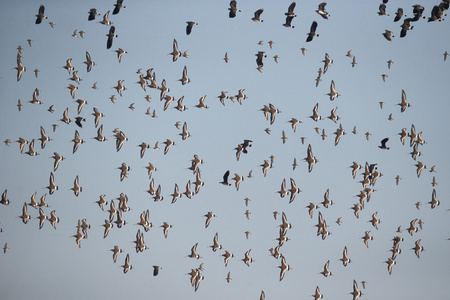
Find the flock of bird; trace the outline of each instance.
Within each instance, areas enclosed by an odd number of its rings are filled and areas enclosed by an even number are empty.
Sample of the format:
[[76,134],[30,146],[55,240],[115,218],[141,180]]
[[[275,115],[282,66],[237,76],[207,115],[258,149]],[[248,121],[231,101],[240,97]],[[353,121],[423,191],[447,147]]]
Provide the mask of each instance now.
[[[58,169],[86,143],[107,143],[111,139],[104,136],[102,120],[107,116],[102,111],[103,105],[99,103],[92,110],[93,127],[97,133],[92,142],[87,140],[86,133],[83,129],[89,121],[84,116],[89,101],[77,99],[77,89],[84,84],[78,74],[84,72],[76,69],[70,57],[62,67],[65,71],[59,70],[61,77],[67,70],[71,83],[66,87],[69,91],[67,97],[75,102],[75,113],[68,107],[61,111],[54,110],[54,103],[48,103],[49,118],[54,118],[52,129],[54,134],[63,123],[73,127],[74,132],[72,154],[68,153],[58,154],[56,147],[51,148],[52,144],[57,143],[47,133],[46,128],[40,126],[40,137],[28,139],[21,137],[13,137],[5,140],[5,146],[12,147],[18,143],[20,153],[36,157],[49,155],[47,150],[50,145],[53,163],[46,188],[49,195],[58,194],[59,186],[68,185],[58,178]],[[234,181],[234,188],[239,191],[240,184],[259,176],[267,177],[274,165],[274,156],[268,157],[260,166],[262,171],[250,171],[247,176],[225,170],[222,178],[210,178],[203,180],[201,174],[201,165],[210,163],[194,154],[189,167],[193,177],[181,185],[184,191],[175,183],[172,195],[161,191],[170,189],[157,184],[158,178],[155,174],[157,162],[150,162],[144,166],[148,173],[148,196],[156,202],[169,198],[172,204],[183,198],[194,198],[201,194],[202,186],[213,185],[233,186],[230,180]],[[145,234],[154,227],[150,219],[151,208],[142,211],[138,220],[125,219],[126,215],[131,209],[128,203],[128,196],[122,192],[119,197],[108,201],[105,194],[100,195],[96,202],[100,209],[99,215],[105,214],[104,223],[99,225],[104,227],[103,238],[107,238],[110,231],[132,223],[140,226],[133,242],[136,254],[151,250],[144,240]],[[177,100],[170,93],[178,88],[169,87],[165,79],[158,83],[154,69],[143,65],[147,72],[137,71],[137,84],[146,93],[148,88],[156,92],[158,101],[146,94],[146,99],[154,108],[148,108],[145,113],[153,118],[164,118],[164,112],[171,107],[183,113],[188,107],[183,103],[184,95]],[[16,203],[23,203],[22,214],[18,216],[24,224],[36,223],[40,230],[48,222],[56,231],[61,221],[56,210],[48,211],[54,196],[50,196],[50,204],[46,204],[47,194],[43,194],[38,202],[38,192],[33,192],[29,203],[21,199],[10,198],[5,187],[0,203],[5,206]],[[190,138],[191,134],[188,129],[188,122],[178,121],[175,125],[180,134],[155,143],[153,148],[149,142],[132,140],[127,137],[126,133],[118,128],[113,129],[116,153],[121,151],[122,147],[137,146],[136,154],[142,159],[146,158],[146,150],[160,151],[159,143],[164,145],[162,152],[169,157],[177,154],[170,151],[173,147],[183,147],[183,142]],[[383,174],[377,162],[354,162],[349,167],[348,175],[361,185],[361,189],[356,196],[358,200],[350,207],[355,217],[359,219],[359,213],[368,207],[377,181]],[[416,131],[415,125],[411,125],[411,129],[399,128],[399,141],[394,141],[388,137],[382,139],[378,148],[382,151],[389,151],[393,144],[404,145],[411,147],[411,157],[414,162],[415,172],[418,178],[425,169],[435,174],[435,166],[428,168],[424,162],[418,160],[422,154],[421,149],[425,143],[421,131]],[[281,222],[278,227],[277,242],[269,251],[271,256],[279,262],[279,281],[284,279],[293,268],[288,264],[289,258],[282,254],[284,244],[290,239],[287,235],[292,226],[287,217],[293,213],[273,211],[273,219]],[[329,226],[320,208],[330,209],[334,203],[330,198],[330,189],[326,189],[322,203],[311,202],[306,206],[310,219],[317,218],[317,235],[323,240],[330,236]],[[234,254],[219,243],[220,230],[212,238],[211,250],[218,253],[217,258],[223,257],[225,268],[236,255],[249,268],[255,261],[251,255],[251,249],[241,254]],[[296,133],[297,126],[310,118],[314,123],[328,119],[337,124],[340,118],[337,114],[338,105],[332,109],[330,116],[322,117],[319,112],[319,102],[312,109],[312,115],[304,119],[293,117],[285,121],[291,124],[292,133]],[[294,178],[282,178],[280,190],[274,192],[281,198],[287,197],[290,204],[303,192]],[[393,247],[385,250],[392,252],[386,259],[387,271],[389,275],[395,271],[396,259],[401,253],[400,245],[404,240],[400,226],[393,236]],[[314,166],[320,161],[313,152],[318,146],[307,143],[307,149],[299,164],[294,156],[292,168],[303,167],[310,173],[314,173]],[[117,244],[112,247],[112,264],[120,258],[125,262],[121,266],[124,274],[132,270],[133,257],[129,248],[121,248]],[[280,117],[292,112],[283,112],[268,102],[260,109],[270,126],[264,129],[267,135],[271,135],[271,127]],[[406,37],[406,32],[415,28],[410,24],[425,19],[423,6],[413,5],[412,17],[403,19],[401,27],[400,37]],[[110,12],[108,9],[98,23],[106,27],[106,49],[112,48],[116,39],[120,39],[116,33],[116,28],[110,20]],[[86,219],[79,219],[73,235],[74,245],[81,248],[91,226]],[[197,291],[202,282],[207,282],[202,272],[207,269],[207,260],[188,273],[191,286]],[[242,87],[234,96],[229,96],[227,91],[221,91],[217,98],[224,107],[227,99],[245,106],[245,101],[251,101]],[[443,20],[444,13],[449,7],[449,1],[445,0],[433,7],[428,22]],[[254,142],[248,138],[234,147],[236,161],[239,162],[241,155],[251,153]],[[19,45],[16,62],[16,79],[19,85],[27,70],[22,58],[23,48]],[[37,87],[33,92],[31,100],[24,104],[20,99],[17,104],[19,112],[25,106],[29,109],[45,104],[39,99],[40,91]],[[125,91],[132,88],[125,86],[124,80],[118,80],[116,86],[112,87],[116,93],[110,96],[110,101],[114,104],[118,97],[125,98]],[[292,2],[285,13],[285,23],[280,25],[289,28],[294,28],[293,22],[297,16],[295,12],[296,3]],[[333,61],[327,52],[315,81],[317,88]],[[403,89],[398,101],[399,113],[406,113],[415,106],[409,103],[406,90]],[[76,197],[83,198],[83,179],[76,175],[70,188]],[[135,171],[126,163],[116,166],[119,182],[126,181],[129,173]],[[435,187],[437,183],[433,175],[429,204],[430,209],[438,208],[440,204]],[[35,26],[44,26],[43,21],[52,18],[50,12],[48,17],[45,6],[41,4],[36,15]],[[414,217],[406,231],[412,236],[421,231],[424,221]],[[181,57],[188,57],[187,51],[180,51],[177,40],[173,39],[171,58],[174,63]],[[230,22],[244,14],[238,7],[237,1],[232,0],[228,7]],[[319,37],[317,21],[313,21],[306,38],[306,43],[313,42],[314,37]],[[332,17],[326,10],[327,2],[319,3],[316,13],[326,22]],[[349,292],[355,300],[363,295],[356,279],[349,286]],[[331,80],[328,96],[331,102],[343,96],[337,92],[339,87]],[[89,52],[85,51],[86,74],[98,67]],[[338,146],[341,140],[348,132],[340,123],[335,132],[334,145]],[[159,227],[165,238],[170,238],[170,230],[177,230],[168,222],[163,222]],[[120,13],[125,7],[122,0],[117,0],[113,8],[112,16],[120,19]],[[344,247],[341,260],[344,268],[351,262],[351,249]],[[191,249],[187,257],[198,260],[202,258],[197,251],[198,242],[185,248]],[[263,61],[267,56],[264,51],[258,51],[256,61],[257,68],[261,73],[264,65]],[[94,22],[101,14],[94,7],[88,11],[86,22]],[[188,69],[184,65],[179,83],[183,86],[189,84]],[[207,109],[215,104],[206,105],[206,94],[200,98],[194,109]],[[370,230],[366,230],[361,238],[367,249],[373,238]],[[255,11],[251,20],[255,22],[263,22],[264,8]],[[186,24],[186,35],[191,35],[199,23],[188,20]],[[418,258],[424,249],[419,238],[414,243],[413,251]],[[378,230],[381,222],[375,211],[369,221],[375,230]],[[324,128],[315,127],[311,134],[319,134],[323,141],[328,137]],[[379,7],[378,16],[390,16],[386,13],[388,1],[384,0]],[[205,228],[209,227],[216,214],[210,211],[205,214]],[[329,259],[320,273],[325,277],[332,276]],[[171,276],[167,274],[160,274],[163,266],[153,265],[153,276]],[[121,48],[114,50],[117,54],[118,63],[122,63],[122,57],[128,52]],[[394,21],[398,22],[405,16],[402,9],[398,7]],[[324,297],[317,285],[312,296],[316,300]],[[13,245],[4,242],[4,253],[15,250]],[[288,129],[282,131],[281,139],[283,144],[288,140]],[[387,29],[382,35],[389,41],[395,36]],[[352,68],[357,65],[355,57],[349,50],[346,56],[352,59]],[[75,30],[72,36],[83,38],[84,31]],[[334,223],[341,227],[343,217],[339,217]],[[230,284],[232,271],[229,271],[225,279]],[[401,179],[398,174],[393,180],[398,186]],[[301,136],[301,144],[305,144],[308,136]],[[251,211],[247,209],[244,214],[250,220]],[[307,48],[302,48],[298,55],[305,55]],[[370,140],[371,132],[365,132],[365,139]],[[351,133],[355,135],[359,134],[355,125]],[[413,203],[419,211],[422,202]],[[224,58],[226,64],[230,59],[226,52]],[[99,88],[96,81],[91,88],[95,90]],[[245,204],[248,209],[250,199],[246,197]],[[395,62],[388,60],[388,69]],[[360,281],[364,290],[367,281]],[[266,298],[263,290],[260,295],[260,299]],[[245,234],[248,240],[251,233],[247,230]],[[32,52],[32,40],[28,40],[29,46]],[[40,140],[40,150],[34,145]],[[129,109],[134,110],[134,103],[130,103]],[[59,25],[49,21],[52,28]],[[33,71],[38,78],[39,69]],[[383,73],[382,77],[385,81],[388,75]],[[275,42],[269,41],[270,49]],[[63,117],[60,119],[55,118],[56,114]],[[445,51],[444,60],[449,55]],[[380,102],[380,110],[385,102]],[[280,58],[274,55],[275,62]],[[192,134],[201,135],[200,131]],[[29,207],[35,209],[31,213]],[[393,119],[390,113],[389,120]]]

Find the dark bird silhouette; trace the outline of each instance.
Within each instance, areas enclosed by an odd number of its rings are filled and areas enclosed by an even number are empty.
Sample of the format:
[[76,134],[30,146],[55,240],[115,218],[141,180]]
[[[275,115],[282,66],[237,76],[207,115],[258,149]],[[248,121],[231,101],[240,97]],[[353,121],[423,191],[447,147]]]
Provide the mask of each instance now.
[[89,12],[88,20],[91,21],[95,19],[95,17],[101,15],[98,13],[96,8],[91,8]]
[[126,8],[126,6],[123,6],[123,0],[117,0],[116,4],[114,4],[115,7],[112,14],[114,15],[119,13],[121,8]]
[[264,9],[260,8],[262,9],[257,9],[259,10],[255,11],[254,16],[252,19],[253,21],[258,22],[263,22],[260,17],[261,15],[264,11]]
[[37,18],[35,22],[35,24],[41,24],[41,23],[43,19],[47,19],[48,18],[44,15],[45,9],[44,5],[42,5],[39,7],[38,14],[36,16]]
[[292,25],[291,26],[292,19],[293,21],[294,16],[287,16],[286,19],[285,23],[282,25],[289,28],[293,28],[296,26]]
[[198,23],[191,21],[187,21],[186,24],[187,22],[186,33],[187,35],[191,35],[190,34],[194,25],[198,25]]
[[220,183],[224,185],[230,186],[232,185],[228,182],[228,178],[230,174],[230,173],[229,169],[228,172],[227,170],[223,176],[223,181],[221,182]]
[[237,8],[237,1],[233,0],[231,1],[230,2],[230,8],[228,8],[229,12],[229,18],[233,18],[236,17],[236,13],[241,11],[238,9]]
[[384,149],[389,150],[390,148],[391,147],[387,147],[386,144],[388,142],[389,138],[384,138],[381,142],[381,146],[377,146],[381,149]]
[[396,14],[395,19],[394,17],[394,22],[398,22],[401,18],[403,16],[407,17],[406,16],[405,14],[404,16],[403,10],[402,8],[398,8]]
[[108,35],[107,33],[108,38],[107,43],[107,49],[110,49],[112,46],[113,42],[113,38],[116,37],[117,39],[118,35],[115,34],[115,26],[111,26]]
[[408,30],[412,30],[414,27],[415,26],[411,26],[410,22],[412,21],[412,18],[406,18],[401,26],[401,28],[400,37],[402,38],[406,36]]
[[287,16],[292,17],[296,17],[296,15],[294,13],[294,9],[296,5],[295,1],[294,3],[293,1],[288,8],[288,12],[284,14]]
[[254,55],[257,56],[256,61],[258,67],[262,67],[263,65],[263,58],[267,57],[267,56],[264,51],[258,51],[258,53]]
[[78,125],[81,129],[83,126],[81,122],[84,121],[85,123],[86,119],[82,117],[76,117],[75,120],[76,125]]
[[157,276],[159,274],[159,270],[163,268],[159,266],[153,266],[154,270],[153,271],[153,276]]
[[311,24],[310,32],[308,34],[308,38],[307,36],[306,42],[309,42],[313,40],[314,36],[318,36],[320,35],[316,33],[317,25],[318,25],[316,21],[313,21],[312,26]]
[[389,41],[392,41],[392,39],[394,36],[391,31],[386,29],[384,33],[381,34]]

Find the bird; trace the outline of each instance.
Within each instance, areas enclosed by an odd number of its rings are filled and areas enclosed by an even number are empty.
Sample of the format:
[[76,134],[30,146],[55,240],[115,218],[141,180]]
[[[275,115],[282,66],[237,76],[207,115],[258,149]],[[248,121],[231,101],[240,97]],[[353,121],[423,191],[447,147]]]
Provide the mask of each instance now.
[[29,223],[28,222],[31,218],[31,217],[27,212],[27,206],[26,202],[25,202],[22,209],[22,215],[21,215],[17,217],[23,220],[21,221],[25,224]]
[[282,256],[282,258],[281,265],[277,267],[280,268],[280,274],[279,281],[280,281],[284,278],[285,272],[291,270],[292,268],[286,262],[286,260],[284,256]]
[[237,1],[233,0],[231,1],[230,2],[230,7],[228,8],[229,12],[229,18],[235,18],[237,12],[241,12],[241,10],[237,9]]
[[79,186],[79,179],[78,175],[77,175],[74,181],[74,187],[69,190],[73,190],[73,191],[76,197],[77,196],[78,196],[81,191],[82,193],[82,187]]
[[205,226],[205,228],[208,228],[213,217],[216,217],[216,215],[211,212],[209,212],[205,215],[203,216],[206,217]]
[[245,254],[244,259],[241,259],[249,268],[250,264],[250,263],[254,262],[253,258],[250,257],[251,248],[250,250],[249,248],[249,250],[245,252]]
[[113,38],[117,38],[118,36],[119,35],[115,34],[115,26],[111,26],[109,32],[106,36],[108,37],[107,42],[107,49],[110,49],[112,46],[113,42]]
[[50,214],[50,219],[48,216],[47,219],[51,224],[56,231],[56,223],[59,223],[60,218],[55,215],[55,210],[52,210]]
[[230,273],[229,271],[226,278],[228,284],[232,279],[230,275]]
[[35,16],[37,17],[35,23],[36,24],[41,24],[41,23],[43,19],[47,19],[47,16],[44,15],[45,11],[45,9],[44,5],[40,5],[38,12],[39,13]]
[[201,258],[200,255],[197,254],[196,251],[198,244],[197,242],[191,249],[191,252],[187,257],[198,259]]
[[88,11],[89,16],[88,17],[88,21],[91,21],[95,19],[95,17],[100,15],[100,13],[98,13],[96,8],[91,8],[89,12]]
[[379,16],[389,16],[389,14],[386,14],[386,4],[382,3],[381,5],[380,3],[379,10],[378,12],[377,12]]
[[392,40],[392,39],[394,36],[391,31],[386,29],[384,33],[381,34],[385,37],[386,41],[387,39],[390,43]]
[[110,11],[109,9],[104,15],[102,21],[98,22],[104,25],[107,25],[108,26],[112,24],[112,22],[108,20],[109,15]]
[[302,191],[298,188],[297,187],[295,182],[294,179],[290,178],[290,183],[291,187],[290,188],[287,192],[291,193],[290,194],[290,198],[289,203],[292,203],[294,201],[296,194],[301,192]]
[[328,12],[325,11],[325,7],[327,3],[325,2],[323,2],[318,5],[318,9],[316,11],[320,16],[326,20],[328,20],[329,15]]
[[265,21],[260,18],[261,15],[264,11],[264,9],[262,8],[254,12],[254,17],[251,19],[255,22],[262,22]]
[[162,228],[163,228],[164,237],[167,238],[168,234],[168,230],[174,226],[171,225],[166,222],[164,222],[163,225],[159,226]]
[[294,11],[296,4],[297,3],[293,2],[289,5],[288,10],[289,11],[285,13],[286,16],[295,17],[297,16],[294,13]]
[[432,200],[429,202],[428,202],[431,206],[432,209],[436,208],[435,207],[440,205],[440,201],[438,199],[437,201],[436,195],[436,191],[437,190],[433,189],[432,194]]
[[419,239],[415,241],[415,247],[410,249],[414,250],[415,254],[416,254],[417,258],[420,258],[420,252],[423,252],[424,251],[424,247],[420,245],[421,239]]
[[159,270],[163,268],[162,267],[154,265],[153,268],[153,276],[157,276],[159,274]]
[[328,260],[324,266],[324,270],[321,272],[319,273],[326,277],[331,276],[332,276],[332,272],[329,271],[329,266],[330,260]]
[[392,268],[394,264],[395,266],[396,262],[397,261],[393,260],[390,256],[387,261],[384,262],[388,264],[387,268],[388,266],[388,272],[390,276],[392,273]]
[[320,290],[318,286],[316,286],[315,293],[312,295],[314,298],[316,300],[323,298],[323,294],[320,293]]
[[220,249],[222,249],[222,245],[219,244],[218,239],[218,234],[217,231],[213,239],[213,245],[209,247],[211,247],[213,251],[214,252],[215,252]]
[[317,122],[318,120],[322,120],[322,117],[318,115],[318,109],[319,103],[318,103],[314,106],[313,111],[313,115],[309,117],[311,118],[315,121]]
[[22,63],[18,63],[18,66],[13,69],[16,69],[17,71],[17,82],[19,82],[22,77],[23,73],[24,72],[26,71],[26,67],[23,66]]
[[388,69],[390,69],[392,64],[395,62],[391,60],[389,60],[387,61],[388,67]]
[[84,140],[80,138],[80,136],[78,130],[75,130],[75,134],[74,139],[70,140],[74,143],[73,148],[73,155],[76,152],[79,146],[79,145],[84,143]]
[[178,49],[178,44],[175,38],[173,41],[173,51],[170,53],[168,54],[172,55],[173,59],[173,62],[175,62],[178,58],[179,57],[181,56],[181,52]]
[[198,25],[198,23],[191,21],[187,21],[186,24],[187,22],[186,30],[186,34],[189,35],[191,34],[193,26],[196,25]]
[[117,54],[118,60],[120,64],[121,62],[121,61],[123,54],[129,53],[121,48],[116,49],[118,50],[114,50]]
[[352,63],[351,62],[352,67],[355,67],[357,65],[356,58],[357,57],[353,56]]
[[121,8],[125,8],[127,7],[123,5],[123,0],[116,0],[116,3],[114,5],[115,7],[112,14],[114,15],[119,13]]
[[347,248],[345,245],[343,252],[343,258],[340,259],[345,267],[346,266],[347,266],[348,263],[351,263],[351,259],[348,258],[347,252]]
[[398,105],[401,107],[401,112],[403,112],[407,109],[405,108],[412,106],[407,102],[406,98],[406,94],[404,90],[402,90],[402,99],[401,103],[397,104]]
[[228,186],[232,185],[228,182],[228,178],[230,174],[230,171],[229,170],[225,172],[223,176],[223,181],[221,182],[220,183],[224,185]]
[[311,25],[309,33],[307,33],[308,37],[307,36],[306,42],[311,42],[315,36],[319,36],[320,35],[316,33],[317,25],[318,25],[316,21],[313,21],[312,25]]
[[182,78],[177,81],[179,81],[184,85],[190,82],[191,81],[190,78],[187,77],[187,68],[185,65],[183,70],[182,77]]
[[330,96],[330,100],[332,101],[336,98],[340,96],[340,94],[336,92],[335,88],[335,84],[333,79],[331,82],[330,89],[330,93],[326,94]]
[[34,150],[34,138],[29,144],[29,150],[26,152],[25,153],[31,156],[36,156],[40,154],[38,153]]
[[309,144],[308,147],[307,153],[307,157],[303,159],[308,163],[308,172],[311,172],[313,169],[314,163],[315,165],[318,161],[314,155],[313,156],[311,144]]
[[359,297],[363,295],[364,294],[360,291],[359,290],[358,286],[355,279],[354,281],[353,279],[353,289],[352,293],[349,293],[353,295],[353,300],[357,300],[358,298]]
[[120,266],[123,268],[124,275],[125,274],[130,270],[132,269],[132,264],[131,266],[129,261],[130,261],[129,255],[128,253],[125,259],[124,265]]
[[386,144],[388,142],[389,138],[385,138],[381,141],[381,145],[377,147],[379,147],[381,149],[389,150],[390,148],[391,147],[387,147]]

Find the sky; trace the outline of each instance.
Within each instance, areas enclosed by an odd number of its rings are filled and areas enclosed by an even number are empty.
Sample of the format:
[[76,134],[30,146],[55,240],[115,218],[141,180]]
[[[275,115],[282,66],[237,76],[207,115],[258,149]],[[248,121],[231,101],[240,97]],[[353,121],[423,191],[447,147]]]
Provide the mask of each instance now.
[[[324,299],[352,299],[353,281],[357,281],[363,299],[410,299],[445,298],[450,292],[448,281],[450,231],[448,195],[449,141],[445,134],[450,125],[447,87],[450,63],[443,54],[450,49],[448,20],[427,22],[436,1],[423,1],[425,19],[417,20],[404,38],[400,38],[401,22],[392,22],[399,6],[409,18],[413,16],[411,1],[389,1],[386,5],[387,16],[378,16],[380,1],[344,1],[327,3],[328,21],[315,12],[320,1],[297,2],[291,29],[283,26],[290,1],[238,1],[236,18],[228,18],[229,1],[124,1],[120,13],[113,15],[115,1],[2,1],[0,12],[1,28],[0,84],[2,107],[0,114],[0,141],[11,140],[10,145],[0,144],[1,171],[0,192],[7,190],[8,205],[0,205],[0,245],[7,243],[8,251],[0,253],[0,299],[49,298],[90,299],[147,297],[169,299],[224,299],[235,298],[258,299],[263,291],[267,299],[310,299],[318,285]],[[371,188],[375,190],[356,219],[351,207],[359,201],[365,163],[376,164],[381,175]],[[102,237],[109,204],[122,193],[128,196],[129,211],[123,212],[124,226],[111,228],[107,237]],[[37,201],[46,193],[45,216],[54,210],[59,220],[55,230],[47,220],[39,230],[39,209],[26,207],[31,218],[26,225],[18,217],[35,192]],[[195,154],[204,162],[198,166],[204,186],[190,200],[184,195],[171,204],[175,183],[183,193],[186,185],[197,177],[189,168]],[[174,100],[165,111],[159,90],[147,86],[145,91],[140,87],[138,69],[144,74],[152,67],[159,87],[164,78]],[[290,268],[280,281],[281,258],[270,256],[269,249],[277,246],[282,211],[292,225],[280,250]],[[402,145],[399,134],[404,127],[409,134],[413,125],[425,142],[417,146],[421,154],[413,160],[408,136]],[[284,178],[289,190],[291,177],[301,191],[291,203],[277,193]],[[78,98],[87,101],[79,115],[86,119],[82,128],[59,121],[67,107],[69,119],[76,120]],[[158,169],[151,174],[156,187],[161,186],[162,201],[156,201],[147,192],[150,182],[146,167],[151,163]],[[386,262],[396,236],[404,238],[390,275]],[[93,107],[105,115],[100,120],[106,142],[96,141]],[[117,35],[110,50],[105,47],[110,26],[99,23],[106,11]],[[36,157],[19,152],[18,137],[35,142]],[[76,244],[77,223],[84,218],[90,226],[80,248]],[[319,211],[332,233],[324,239],[316,235]],[[203,264],[198,291],[191,286],[189,272]],[[326,54],[333,60],[318,86],[315,82]],[[272,125],[260,109],[271,104],[279,111]],[[152,228],[147,232],[138,224],[140,214],[148,209]],[[117,152],[113,130],[117,128],[129,138]],[[63,67],[69,58],[82,81],[77,84]],[[174,39],[188,55],[173,61],[171,53]],[[137,253],[134,247],[138,229],[143,234],[147,250]],[[17,81],[17,47],[22,46],[22,63],[26,70]],[[237,161],[235,148],[246,139],[253,141]],[[407,229],[414,218],[423,221],[423,228],[410,235]],[[309,144],[318,161],[308,173],[307,152]],[[186,123],[190,136],[183,141],[175,122]],[[315,39],[307,43],[306,38],[313,20],[318,23]],[[39,139],[41,125],[51,139],[42,150]],[[332,79],[340,96],[331,101],[328,95]],[[58,188],[51,196],[47,188],[51,172]],[[44,5],[46,19],[35,25],[40,4]],[[73,153],[75,130],[85,142]],[[275,156],[272,166],[264,177],[261,164]],[[258,71],[255,54],[264,50],[263,67]],[[310,117],[317,102],[322,120],[315,122]],[[217,232],[222,248],[214,252],[210,247]],[[335,133],[340,124],[346,133],[335,146]],[[344,267],[340,260],[346,246],[351,263]],[[95,63],[89,73],[85,66],[87,50]],[[227,250],[235,255],[225,268],[222,254]],[[417,257],[412,249],[418,239],[425,250]],[[108,203],[103,212],[95,202],[101,194]],[[54,151],[65,158],[54,172]],[[121,182],[119,167],[124,163],[131,168]],[[77,197],[71,189],[77,176],[82,190]],[[262,22],[251,21],[255,11],[263,7]],[[333,204],[326,208],[321,203],[327,189]],[[332,276],[325,277],[320,273],[329,259]],[[187,109],[181,112],[173,108],[181,96]],[[111,249],[117,244],[122,250],[114,264]],[[128,253],[132,267],[125,275],[122,266]],[[185,65],[190,82],[184,85],[179,81]],[[222,91],[235,98],[221,104],[218,98]],[[232,178],[237,174],[245,177],[237,191]],[[186,257],[197,242],[199,259]],[[216,215],[206,229],[204,215],[210,211]],[[100,15],[88,22],[88,11],[95,7]],[[190,35],[186,35],[186,21],[197,22]],[[319,205],[310,219],[306,206],[312,203]],[[381,221],[377,229],[369,222],[375,212]],[[432,209],[430,203],[434,189],[440,205]],[[165,239],[161,225],[165,222],[173,226]],[[254,261],[247,267],[242,260],[247,250]],[[410,107],[401,113],[402,90]],[[150,145],[142,159],[139,154],[142,141]],[[364,167],[352,178],[353,161]],[[336,123],[327,118],[334,107],[339,118]],[[176,143],[164,154],[164,143],[168,138]],[[366,247],[362,238],[367,230],[373,238]],[[29,103],[38,88],[40,105]],[[231,186],[220,184],[229,169]],[[289,121],[294,117],[301,121],[294,132]],[[419,178],[416,173],[418,161],[426,165]],[[203,95],[208,109],[195,108]],[[390,29],[394,36],[390,42],[381,34]],[[124,79],[122,96],[113,88]],[[246,96],[239,105],[236,98],[240,88]],[[115,50],[125,49],[120,64]],[[383,138],[389,138],[386,149],[379,149]],[[69,83],[78,87],[72,100]],[[153,277],[153,265],[163,268]],[[352,68],[352,58],[345,55],[350,51],[357,64]],[[325,140],[315,131],[325,130]],[[145,113],[155,111],[156,119]],[[293,170],[294,157],[299,165]],[[288,140],[281,140],[283,130]],[[230,271],[231,283],[225,280]],[[402,178],[396,186],[396,175]],[[387,60],[395,62],[388,68]]]

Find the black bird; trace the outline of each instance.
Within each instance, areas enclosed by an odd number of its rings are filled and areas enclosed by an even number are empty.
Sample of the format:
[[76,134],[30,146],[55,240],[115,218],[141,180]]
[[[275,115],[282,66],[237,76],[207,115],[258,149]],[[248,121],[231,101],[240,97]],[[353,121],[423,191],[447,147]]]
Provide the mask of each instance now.
[[396,14],[395,19],[394,17],[394,22],[398,22],[401,18],[403,16],[407,17],[406,16],[405,14],[404,16],[403,10],[402,8],[398,8]]
[[443,16],[446,16],[446,14],[444,14],[443,9],[441,6],[442,5],[435,5],[432,10],[431,13],[431,17],[428,18],[428,22],[436,21],[440,21],[445,20],[441,17]]
[[35,24],[41,24],[41,23],[43,19],[47,19],[48,18],[44,15],[45,9],[44,5],[42,5],[39,7],[38,14],[36,16],[37,18],[35,22]]
[[187,35],[191,35],[190,34],[194,25],[198,25],[198,23],[191,21],[187,21],[186,24],[187,22],[186,33]]
[[115,26],[111,26],[108,35],[107,33],[108,38],[107,43],[107,49],[110,49],[112,47],[113,39],[115,36],[117,39],[118,35],[115,34]]
[[126,8],[126,6],[123,6],[123,0],[117,0],[116,4],[114,4],[115,7],[112,14],[114,15],[119,13],[121,8]]
[[310,31],[308,34],[308,38],[307,36],[306,42],[308,42],[312,41],[314,36],[319,36],[319,34],[316,34],[317,22],[315,21],[314,20],[311,26]]
[[383,2],[383,4],[380,4],[378,14],[380,16],[389,16],[389,14],[386,14],[386,6]]
[[157,276],[159,274],[159,270],[163,268],[159,266],[153,266],[154,270],[153,271],[153,276]]
[[323,2],[318,5],[318,10],[316,10],[317,13],[325,19],[328,20],[328,18],[330,15],[325,11],[325,7],[327,3],[325,2]]
[[231,185],[228,181],[228,176],[229,178],[230,171],[228,170],[223,176],[223,181],[221,182],[220,183],[224,185],[231,186]]
[[239,8],[238,10],[237,7],[237,1],[233,0],[231,1],[230,2],[230,8],[228,8],[229,12],[229,18],[233,18],[236,17],[236,12],[240,12]]
[[386,29],[384,33],[381,34],[389,41],[392,41],[392,39],[394,36],[391,31]]
[[95,19],[95,17],[100,15],[101,14],[97,13],[97,9],[95,8],[91,8],[89,12],[88,20],[91,21]]
[[413,9],[414,19],[413,17],[412,21],[417,21],[421,18],[425,18],[425,16],[423,16],[424,8],[423,6],[419,5],[415,4],[417,5],[413,5]]
[[257,9],[259,10],[255,11],[254,16],[252,19],[253,21],[258,22],[262,22],[264,21],[260,19],[261,14],[264,12],[264,9],[260,8],[262,9]]
[[83,121],[86,122],[86,119],[82,117],[79,117],[79,116],[75,118],[75,122],[77,126],[78,125],[81,129],[83,127],[81,122]]
[[389,138],[384,138],[381,142],[381,146],[377,146],[381,149],[384,149],[389,150],[390,148],[391,147],[387,147],[386,144],[388,142]]
[[263,65],[263,58],[267,57],[267,55],[263,54],[266,52],[262,51],[258,51],[258,53],[254,55],[257,56],[256,62],[258,67],[262,67]]
[[292,25],[291,26],[292,19],[293,21],[294,16],[287,16],[286,19],[285,24],[281,24],[284,26],[289,28],[293,28],[296,26]]
[[406,18],[401,26],[402,30],[401,28],[400,37],[402,38],[406,36],[408,30],[410,30],[414,28],[414,26],[411,26],[410,22],[412,21],[412,18]]
[[247,154],[248,150],[247,152],[247,147],[251,147],[253,145],[249,144],[253,141],[251,140],[245,139],[243,143],[241,145],[243,149],[242,152],[246,154]]
[[293,1],[288,8],[288,12],[284,14],[289,17],[295,17],[298,16],[294,14],[294,9],[296,5],[295,1],[294,3]]

